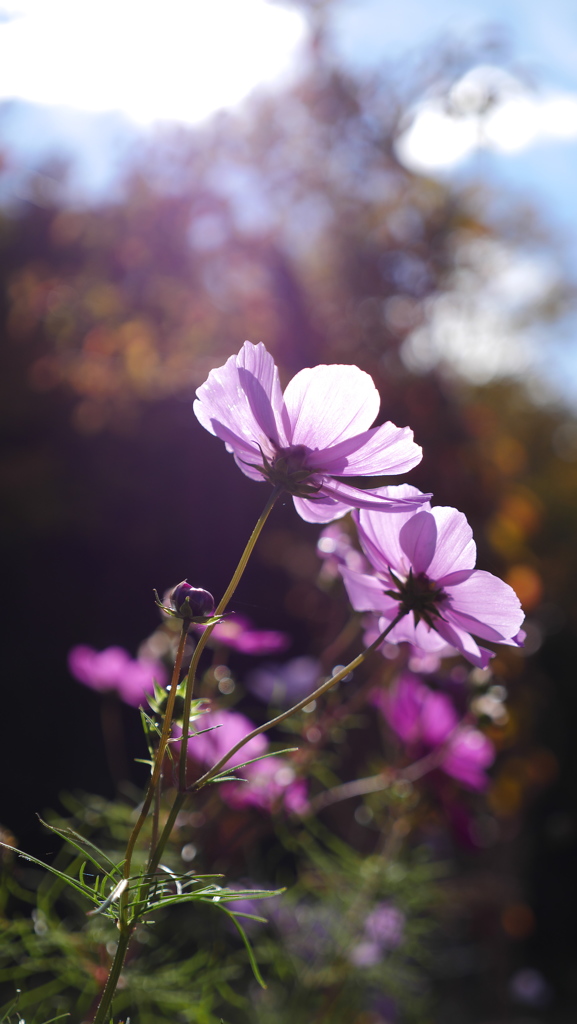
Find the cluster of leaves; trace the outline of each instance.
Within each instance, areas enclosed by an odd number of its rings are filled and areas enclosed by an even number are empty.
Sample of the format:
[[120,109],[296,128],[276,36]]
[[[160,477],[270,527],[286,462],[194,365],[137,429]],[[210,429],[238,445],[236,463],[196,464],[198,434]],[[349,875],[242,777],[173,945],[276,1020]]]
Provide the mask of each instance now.
[[[422,1018],[424,940],[431,931],[430,910],[439,899],[435,884],[439,871],[421,851],[402,859],[397,843],[366,858],[313,820],[295,829],[278,819],[276,841],[297,868],[298,880],[289,894],[219,884],[220,877],[164,868],[153,880],[140,876],[134,886],[153,883],[146,916],[136,930],[115,1003],[115,1011],[143,1024],[154,1021],[187,1021],[202,1024],[287,1021],[306,1011],[335,1022],[354,1020],[377,998],[401,999],[409,1021]],[[80,795],[66,799],[73,816],[66,824],[46,826],[65,843],[46,875],[12,862],[4,871],[0,984],[3,997],[19,988],[18,1011],[26,1015],[26,1024],[44,1024],[47,1012],[72,1013],[84,1019],[95,1006],[115,944],[115,907],[122,867],[113,860],[130,830],[132,809],[125,803]],[[405,922],[402,938],[386,959],[359,972],[349,954],[369,911],[378,900],[393,900]],[[7,1024],[14,1009],[13,996],[2,1007]],[[108,853],[75,830],[90,831]],[[256,960],[268,977],[266,991]],[[187,829],[180,827],[179,842],[187,838]],[[237,927],[222,927],[220,916]]]

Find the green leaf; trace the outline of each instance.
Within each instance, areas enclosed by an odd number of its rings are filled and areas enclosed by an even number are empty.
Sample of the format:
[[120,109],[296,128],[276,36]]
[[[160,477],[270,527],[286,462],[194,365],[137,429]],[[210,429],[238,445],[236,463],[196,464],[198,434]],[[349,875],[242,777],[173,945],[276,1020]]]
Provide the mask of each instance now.
[[239,933],[246,948],[249,959],[255,980],[265,990],[267,986],[263,979],[259,969],[251,946],[245,931],[242,926],[233,913],[223,906],[219,904],[214,904],[232,921]]
[[85,885],[83,885],[71,876],[51,866],[27,853],[7,844],[0,842],[1,846],[15,853],[23,859],[36,864],[57,877],[89,899],[92,902],[96,902],[93,891]]
[[[95,857],[90,855],[91,850],[109,865],[112,873],[120,874],[124,861],[117,865],[101,850],[92,842],[77,832],[70,828],[60,829],[51,825],[38,816],[38,819],[42,825],[55,834],[88,858],[99,870],[104,871],[104,867]],[[88,850],[84,849],[86,846]]]
[[299,747],[284,748],[279,751],[273,751],[265,753],[228,769],[224,769],[224,773],[213,777],[207,781],[211,783],[230,781],[242,782],[247,780],[234,775],[230,775],[230,771],[238,771],[249,765],[270,757],[279,756],[286,753],[291,753],[297,751]]

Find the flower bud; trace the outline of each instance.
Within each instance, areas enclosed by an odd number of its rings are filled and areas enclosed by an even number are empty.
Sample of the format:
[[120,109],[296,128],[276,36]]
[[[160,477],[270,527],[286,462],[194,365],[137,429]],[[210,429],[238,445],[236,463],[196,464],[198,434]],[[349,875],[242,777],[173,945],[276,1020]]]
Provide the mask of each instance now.
[[210,618],[214,612],[214,598],[209,592],[201,588],[196,588],[190,585],[186,580],[175,587],[170,596],[171,604],[177,615],[184,619],[190,619],[196,621],[200,621],[205,618]]

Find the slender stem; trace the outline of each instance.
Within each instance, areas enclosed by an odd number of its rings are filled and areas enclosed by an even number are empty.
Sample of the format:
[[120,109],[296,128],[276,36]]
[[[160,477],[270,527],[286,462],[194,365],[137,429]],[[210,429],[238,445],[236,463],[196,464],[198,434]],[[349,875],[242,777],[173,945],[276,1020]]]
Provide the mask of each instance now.
[[108,1024],[110,1007],[115,993],[126,955],[131,936],[131,929],[127,928],[120,932],[120,936],[112,965],[108,979],[95,1015],[93,1019],[93,1024]]
[[[206,627],[200,636],[192,657],[187,677],[183,711],[183,723],[179,759],[179,789],[155,850],[151,854],[148,864],[148,872],[154,872],[157,868],[179,812],[183,804],[186,792],[187,749],[188,745],[190,714],[196,676],[201,655],[216,624]],[[215,611],[215,615],[222,615],[236,589],[263,528],[275,504],[282,492],[282,488],[277,486],[273,490],[251,534],[228,586]]]
[[313,692],[289,709],[276,717],[253,730],[231,748],[213,767],[202,776],[190,787],[189,792],[196,792],[213,779],[234,754],[252,739],[261,733],[267,731],[301,710],[307,705],[318,698],[362,664],[366,657],[380,645],[398,622],[403,618],[406,612],[400,611],[396,617],[377,638],[372,644],[346,666],[322,684]]
[[175,700],[178,685],[189,624],[185,619],[182,624],[181,633],[174,666],[161,735],[145,797],[136,823],[129,838],[126,851],[124,869],[124,877],[128,878],[131,873],[131,862],[136,841],[148,815],[155,791],[159,781],[167,745],[169,739]]
[[[183,726],[179,762],[179,789],[182,791],[186,789],[187,749],[189,734],[190,712],[196,674],[202,652],[214,628],[214,625],[206,627],[200,637],[192,658],[187,677],[183,714]],[[221,615],[225,610],[238,585],[251,554],[266,522],[281,492],[281,487],[275,487],[272,492],[251,534],[230,582],[215,611],[215,615]]]

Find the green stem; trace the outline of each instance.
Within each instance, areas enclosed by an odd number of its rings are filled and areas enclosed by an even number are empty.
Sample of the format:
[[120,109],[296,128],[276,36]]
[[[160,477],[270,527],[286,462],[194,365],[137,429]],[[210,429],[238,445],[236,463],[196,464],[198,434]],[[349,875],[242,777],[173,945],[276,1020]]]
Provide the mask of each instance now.
[[[183,726],[180,744],[179,767],[179,788],[156,848],[151,854],[147,869],[150,874],[157,868],[186,795],[186,777],[190,714],[196,676],[200,658],[216,623],[206,627],[199,638],[190,665],[187,677],[183,711]],[[282,488],[277,486],[273,490],[251,534],[228,586],[215,611],[214,615],[222,615],[235,591],[262,530],[277,500],[282,492]]]
[[131,929],[126,927],[120,934],[117,947],[109,976],[94,1018],[93,1019],[93,1024],[108,1024],[109,1018],[109,1013],[126,955],[131,936]]
[[[124,877],[129,878],[131,871],[131,862],[136,841],[145,822],[161,775],[162,766],[170,734],[175,700],[189,625],[188,621],[184,619],[182,626],[164,718],[162,731],[145,797],[137,820],[131,834],[127,845],[124,868]],[[128,895],[128,890],[124,890],[126,895]]]
[[323,683],[313,692],[289,709],[273,719],[254,729],[236,744],[208,771],[202,776],[190,787],[189,792],[196,792],[218,775],[221,769],[233,755],[253,738],[279,724],[287,718],[301,710],[307,705],[321,696],[359,666],[371,652],[381,645],[384,640],[394,627],[405,615],[405,611],[400,611],[396,617],[369,647],[338,672]]

